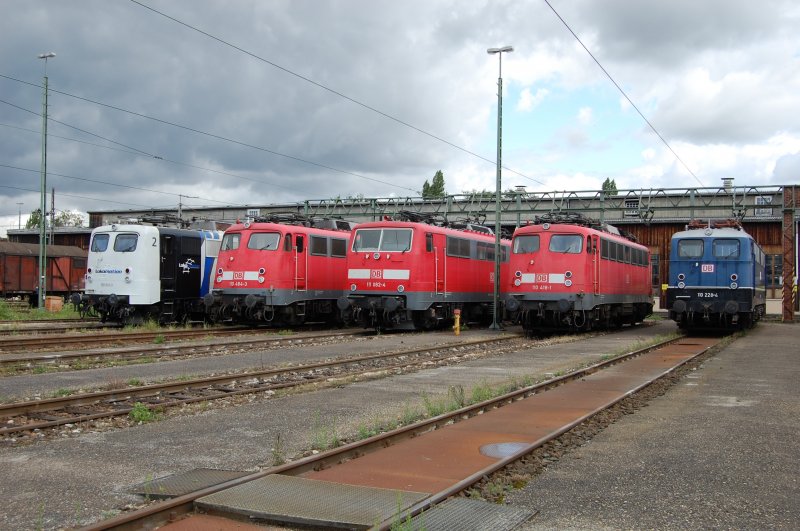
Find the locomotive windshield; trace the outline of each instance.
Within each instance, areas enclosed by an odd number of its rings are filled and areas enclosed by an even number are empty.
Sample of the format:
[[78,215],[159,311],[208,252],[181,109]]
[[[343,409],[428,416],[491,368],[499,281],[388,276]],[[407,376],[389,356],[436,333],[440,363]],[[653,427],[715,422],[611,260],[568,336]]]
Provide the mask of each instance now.
[[704,250],[703,240],[699,239],[684,239],[678,241],[678,258],[702,258]]
[[91,247],[91,252],[105,252],[107,249],[109,241],[109,234],[95,234],[92,240]]
[[223,251],[227,251],[234,250],[238,249],[241,235],[240,233],[225,233],[223,237],[220,250]]
[[357,252],[364,251],[409,251],[411,246],[412,229],[360,229],[356,231],[353,246],[353,250]]
[[119,252],[132,252],[136,250],[138,238],[138,234],[118,234],[115,239],[114,244],[114,251]]
[[740,253],[740,242],[736,239],[714,239],[712,246],[712,250],[714,258],[738,258]]
[[514,254],[524,254],[538,252],[540,245],[540,239],[539,235],[522,235],[517,237],[514,239],[513,250]]
[[261,250],[277,250],[280,238],[280,233],[251,233],[247,246],[248,249]]
[[583,240],[582,235],[572,234],[555,234],[550,237],[549,249],[551,252],[562,253],[577,254],[582,252]]

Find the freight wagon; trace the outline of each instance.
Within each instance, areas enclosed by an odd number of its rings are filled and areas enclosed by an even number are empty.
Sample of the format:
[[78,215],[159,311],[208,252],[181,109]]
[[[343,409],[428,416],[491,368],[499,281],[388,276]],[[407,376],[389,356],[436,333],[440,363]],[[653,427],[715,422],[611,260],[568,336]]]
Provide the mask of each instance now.
[[[1,241],[0,246],[0,279],[2,279],[2,294],[3,298],[20,297],[27,298],[33,306],[38,302],[39,277],[39,245],[35,244]],[[57,296],[66,296],[83,291],[84,287],[87,258],[87,251],[74,246],[49,245],[46,249],[46,294]]]

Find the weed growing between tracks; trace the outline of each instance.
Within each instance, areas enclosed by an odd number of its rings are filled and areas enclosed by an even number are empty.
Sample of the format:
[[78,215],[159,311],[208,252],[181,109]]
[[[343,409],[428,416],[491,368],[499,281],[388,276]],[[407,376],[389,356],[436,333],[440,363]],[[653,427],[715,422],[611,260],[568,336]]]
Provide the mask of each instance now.
[[138,423],[146,423],[154,421],[160,417],[160,412],[156,410],[152,410],[144,404],[140,402],[136,402],[128,415],[131,420]]

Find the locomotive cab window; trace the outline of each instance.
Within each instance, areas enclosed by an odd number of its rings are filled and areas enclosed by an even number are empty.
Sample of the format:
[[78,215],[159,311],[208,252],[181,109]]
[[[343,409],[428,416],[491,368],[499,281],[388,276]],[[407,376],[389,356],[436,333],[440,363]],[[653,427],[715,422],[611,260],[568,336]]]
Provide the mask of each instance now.
[[703,240],[697,239],[685,239],[678,241],[678,258],[701,258],[704,252],[703,245]]
[[549,250],[552,252],[570,254],[577,254],[582,252],[582,248],[583,240],[581,235],[555,234],[550,237]]
[[247,245],[247,249],[276,251],[279,247],[280,234],[276,233],[252,233],[248,241]]
[[518,236],[514,239],[513,248],[513,254],[525,254],[537,252],[539,249],[540,243],[540,239],[539,235],[521,235],[523,236]]
[[91,247],[91,252],[104,252],[107,250],[109,241],[109,234],[96,234],[92,240]]
[[240,241],[241,235],[240,233],[225,233],[223,237],[220,250],[223,251],[229,251],[238,249]]
[[738,258],[740,254],[740,242],[736,239],[715,239],[712,244],[712,250],[714,258]]
[[114,241],[114,251],[119,252],[132,252],[136,250],[138,238],[138,234],[118,234]]
[[402,252],[409,251],[411,247],[412,229],[361,229],[356,231],[353,246],[353,250],[357,252],[385,251],[394,252]]

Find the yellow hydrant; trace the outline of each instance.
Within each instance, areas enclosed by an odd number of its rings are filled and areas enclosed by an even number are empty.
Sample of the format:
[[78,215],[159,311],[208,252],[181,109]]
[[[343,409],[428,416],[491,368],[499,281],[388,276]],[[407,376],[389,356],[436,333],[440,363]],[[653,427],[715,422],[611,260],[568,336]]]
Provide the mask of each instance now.
[[460,335],[460,320],[461,310],[459,309],[455,309],[454,312],[455,323],[454,324],[454,329],[455,335]]

